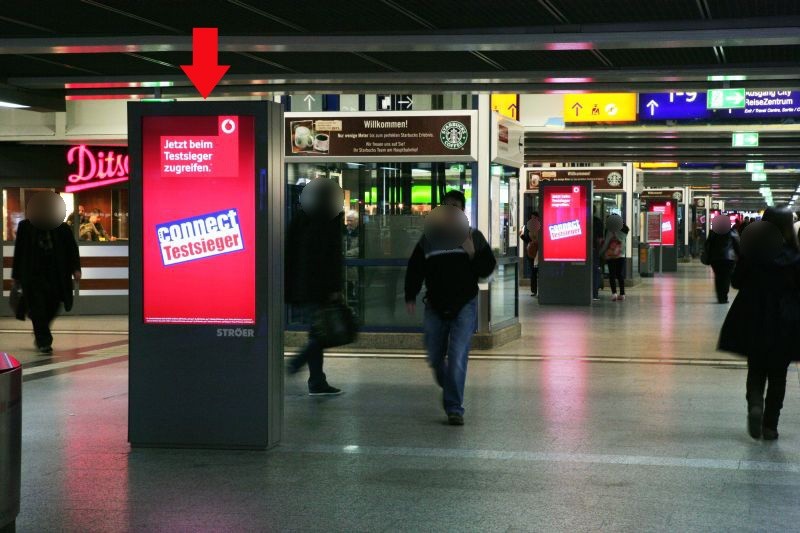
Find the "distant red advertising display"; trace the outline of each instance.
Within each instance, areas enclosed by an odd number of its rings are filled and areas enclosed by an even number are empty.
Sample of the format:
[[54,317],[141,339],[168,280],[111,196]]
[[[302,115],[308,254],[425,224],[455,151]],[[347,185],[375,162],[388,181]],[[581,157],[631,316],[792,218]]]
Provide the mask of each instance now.
[[662,214],[662,232],[661,245],[666,246],[675,246],[676,224],[676,219],[675,202],[672,200],[665,200],[663,201],[650,201],[648,204],[648,211]]
[[254,120],[252,116],[146,116],[142,121],[144,322],[152,324],[255,324],[255,185]]
[[587,187],[583,185],[562,185],[557,186],[545,186],[543,192],[543,261],[582,262],[587,260],[587,239],[589,235],[587,223]]

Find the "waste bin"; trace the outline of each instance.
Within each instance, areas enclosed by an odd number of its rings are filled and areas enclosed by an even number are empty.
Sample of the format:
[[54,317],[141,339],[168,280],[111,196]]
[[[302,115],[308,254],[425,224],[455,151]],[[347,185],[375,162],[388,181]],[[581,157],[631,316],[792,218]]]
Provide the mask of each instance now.
[[654,257],[652,247],[647,243],[639,243],[639,273],[641,277],[654,277]]
[[10,533],[15,531],[15,523],[20,507],[21,449],[21,419],[22,409],[21,400],[22,372],[20,363],[16,359],[5,353],[0,353],[0,533]]

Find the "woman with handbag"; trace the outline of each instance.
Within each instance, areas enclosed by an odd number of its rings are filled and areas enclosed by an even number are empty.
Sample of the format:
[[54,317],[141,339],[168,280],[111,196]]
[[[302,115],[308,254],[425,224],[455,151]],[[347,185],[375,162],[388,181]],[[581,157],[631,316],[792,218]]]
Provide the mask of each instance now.
[[[625,301],[626,249],[625,243],[629,231],[621,217],[616,214],[612,214],[607,219],[606,224],[607,230],[605,238],[599,252],[601,257],[603,258],[608,266],[609,274],[609,280],[612,292],[612,301]],[[617,285],[619,285],[619,296],[617,293]]]
[[728,216],[718,215],[712,222],[712,230],[705,244],[701,257],[701,262],[711,267],[714,273],[715,287],[718,303],[727,304],[730,287],[731,275],[736,261],[740,254],[739,234],[732,228]]
[[732,283],[739,291],[722,326],[718,349],[747,357],[748,369],[746,388],[748,433],[755,439],[774,440],[778,438],[777,428],[786,388],[786,378],[790,361],[800,359],[795,340],[800,324],[800,245],[793,227],[793,213],[787,208],[770,208],[765,211],[762,221],[752,222],[742,234],[741,256],[734,269]]
[[288,374],[297,374],[307,363],[309,370],[308,391],[312,396],[341,394],[341,390],[329,385],[323,369],[324,348],[342,344],[353,337],[354,323],[350,316],[343,315],[349,310],[343,305],[344,257],[342,240],[343,216],[343,192],[335,181],[325,178],[316,178],[305,186],[300,197],[301,209],[292,219],[287,232],[285,265],[286,281],[286,301],[304,309],[309,319],[309,338],[305,348],[288,363]]

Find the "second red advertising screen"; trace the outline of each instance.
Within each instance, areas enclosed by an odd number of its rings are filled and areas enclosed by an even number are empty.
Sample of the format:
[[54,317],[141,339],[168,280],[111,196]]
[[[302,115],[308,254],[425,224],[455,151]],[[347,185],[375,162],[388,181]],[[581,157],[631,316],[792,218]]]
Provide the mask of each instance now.
[[662,237],[661,244],[664,246],[675,246],[675,227],[676,223],[675,218],[675,206],[674,201],[649,202],[648,206],[649,212],[662,213]]
[[255,187],[254,120],[252,116],[147,116],[142,124],[143,178],[143,252],[144,322],[152,324],[255,324]]
[[566,185],[562,186],[546,186],[543,192],[543,261],[582,262],[587,260],[587,240],[589,232],[587,225],[587,187],[583,185]]

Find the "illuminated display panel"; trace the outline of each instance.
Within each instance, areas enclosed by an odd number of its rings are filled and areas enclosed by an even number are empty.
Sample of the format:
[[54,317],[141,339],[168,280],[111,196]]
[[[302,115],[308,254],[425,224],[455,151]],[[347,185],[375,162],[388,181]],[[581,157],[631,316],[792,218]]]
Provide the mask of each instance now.
[[583,185],[544,186],[543,193],[543,226],[542,230],[543,250],[543,260],[550,262],[585,262],[587,258],[587,241],[589,234],[587,223],[587,187]]
[[254,120],[252,116],[145,116],[142,120],[143,216],[143,320],[149,324],[255,324],[256,313],[255,246],[255,177]]
[[661,244],[664,246],[675,246],[675,241],[676,217],[675,202],[670,200],[663,201],[650,201],[648,204],[648,211],[662,214],[662,237]]

